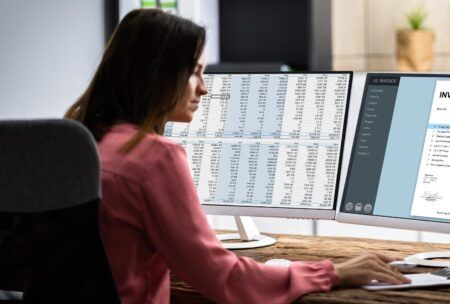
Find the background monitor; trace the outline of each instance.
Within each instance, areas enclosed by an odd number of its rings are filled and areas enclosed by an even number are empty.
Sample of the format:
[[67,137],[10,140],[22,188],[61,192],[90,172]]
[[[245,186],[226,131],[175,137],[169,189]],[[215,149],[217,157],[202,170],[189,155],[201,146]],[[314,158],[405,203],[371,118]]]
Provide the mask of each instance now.
[[290,66],[296,70],[327,70],[332,68],[332,34],[331,18],[332,6],[330,0],[277,0],[275,4],[272,0],[219,0],[219,10],[220,64],[207,67],[216,71],[241,66],[241,71],[250,72],[244,68],[252,69],[277,67],[273,63]]
[[366,80],[343,196],[338,211],[337,220],[341,222],[438,232],[450,233],[450,75],[430,74],[378,74],[368,73]]
[[209,94],[202,97],[199,108],[190,124],[168,123],[164,133],[183,146],[187,153],[193,176],[204,209],[209,214],[333,219],[335,215],[337,191],[352,72],[288,73],[208,73],[204,75]]

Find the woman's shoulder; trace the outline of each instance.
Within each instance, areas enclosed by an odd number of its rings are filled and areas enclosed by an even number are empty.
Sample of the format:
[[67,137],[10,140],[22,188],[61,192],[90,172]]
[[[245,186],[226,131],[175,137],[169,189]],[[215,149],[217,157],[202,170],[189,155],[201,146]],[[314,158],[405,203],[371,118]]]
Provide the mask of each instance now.
[[184,151],[182,147],[177,143],[171,139],[158,134],[147,134],[142,140],[136,147],[137,150],[150,151],[153,153],[159,152],[164,153],[177,152]]
[[149,174],[151,174],[163,163],[171,162],[175,159],[185,158],[186,155],[183,148],[179,144],[168,138],[157,134],[148,134],[129,152],[124,154],[118,151],[123,145],[136,134],[137,129],[130,126],[121,126],[121,128],[115,128],[107,134],[100,144],[100,154],[102,161],[102,166],[104,170],[113,171],[117,174],[135,179],[142,179]]
[[[161,135],[157,134],[147,134],[131,151],[146,150],[150,148],[155,149],[170,150],[174,149],[176,150],[181,148],[181,146],[172,140]],[[134,125],[126,123],[114,125],[106,134],[103,141],[108,142],[113,142],[117,145],[123,145],[127,141],[133,137],[138,131],[138,127]]]

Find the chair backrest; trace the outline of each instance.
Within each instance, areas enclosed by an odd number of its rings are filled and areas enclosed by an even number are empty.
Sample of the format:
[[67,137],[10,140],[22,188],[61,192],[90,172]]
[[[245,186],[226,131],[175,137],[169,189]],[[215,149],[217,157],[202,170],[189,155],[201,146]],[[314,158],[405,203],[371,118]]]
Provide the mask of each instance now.
[[22,121],[0,121],[0,189],[1,207],[4,211],[21,212],[40,212],[73,207],[100,198],[99,164],[95,142],[84,126],[73,121],[65,120],[26,120]]
[[[0,121],[0,211],[17,213],[11,238],[22,238],[22,249],[14,248],[24,260],[18,262],[23,271],[23,282],[24,302],[37,303],[120,303],[108,264],[99,229],[98,211],[100,200],[100,175],[99,162],[95,142],[87,129],[80,124],[69,120],[18,120],[14,121]],[[14,235],[14,231],[20,231],[19,235]]]

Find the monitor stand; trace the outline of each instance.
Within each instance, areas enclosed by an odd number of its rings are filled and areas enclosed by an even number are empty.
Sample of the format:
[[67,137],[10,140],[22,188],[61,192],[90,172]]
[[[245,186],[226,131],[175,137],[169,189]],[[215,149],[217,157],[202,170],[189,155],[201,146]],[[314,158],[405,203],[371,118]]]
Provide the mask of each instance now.
[[450,261],[446,261],[434,260],[432,259],[446,258],[450,258],[450,251],[437,251],[435,252],[430,252],[420,253],[406,257],[404,260],[421,266],[436,267],[450,267]]
[[[222,234],[218,235],[218,239],[222,241],[223,247],[227,249],[245,249],[256,248],[273,245],[277,241],[273,238],[266,236],[260,234],[252,218],[247,216],[234,216],[238,230],[238,233]],[[240,242],[223,242],[228,240],[240,240]]]

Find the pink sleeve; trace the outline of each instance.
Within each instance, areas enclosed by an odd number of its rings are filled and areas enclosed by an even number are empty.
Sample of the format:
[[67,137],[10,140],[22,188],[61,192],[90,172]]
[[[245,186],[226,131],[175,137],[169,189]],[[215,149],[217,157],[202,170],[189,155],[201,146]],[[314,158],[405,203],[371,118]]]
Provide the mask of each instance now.
[[174,146],[169,148],[153,168],[150,176],[143,183],[143,189],[146,200],[143,207],[146,231],[156,249],[173,273],[207,297],[221,303],[288,303],[309,292],[330,290],[332,286],[337,284],[338,278],[330,261],[301,263],[296,261],[289,267],[263,265],[249,258],[239,257],[222,247],[211,228],[201,207],[189,169],[184,150],[180,147]]

